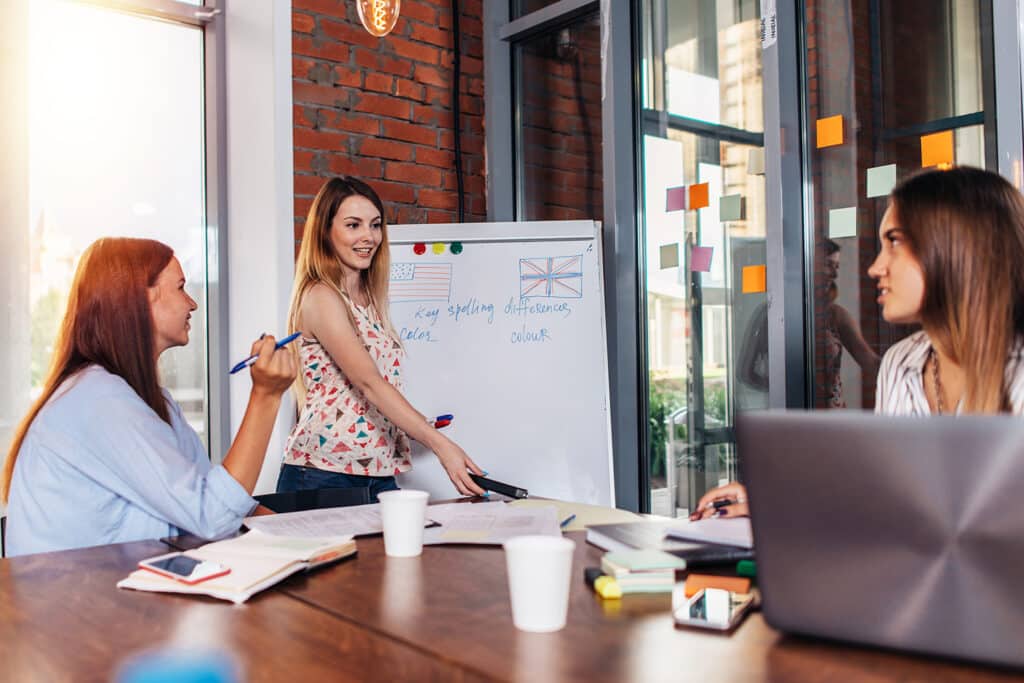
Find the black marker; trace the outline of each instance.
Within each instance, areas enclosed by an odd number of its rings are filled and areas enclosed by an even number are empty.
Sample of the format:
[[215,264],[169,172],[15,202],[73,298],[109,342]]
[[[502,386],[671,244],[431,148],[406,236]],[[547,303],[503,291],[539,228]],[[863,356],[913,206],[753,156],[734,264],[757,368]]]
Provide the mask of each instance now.
[[485,490],[496,492],[511,498],[524,499],[528,497],[528,490],[490,479],[471,473],[470,476],[476,484]]

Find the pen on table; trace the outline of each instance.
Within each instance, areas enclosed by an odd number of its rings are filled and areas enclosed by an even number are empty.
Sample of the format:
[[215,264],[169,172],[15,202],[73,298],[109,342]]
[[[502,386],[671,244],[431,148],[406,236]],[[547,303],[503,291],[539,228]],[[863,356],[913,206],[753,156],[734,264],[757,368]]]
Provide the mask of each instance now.
[[[232,367],[228,374],[235,374],[245,368],[249,367],[255,363],[258,357],[258,354],[254,354],[241,361]],[[301,335],[301,331],[298,331],[278,341],[275,346],[275,350],[279,349],[293,341]]]
[[576,519],[576,514],[572,514],[560,522],[560,528],[564,529]]

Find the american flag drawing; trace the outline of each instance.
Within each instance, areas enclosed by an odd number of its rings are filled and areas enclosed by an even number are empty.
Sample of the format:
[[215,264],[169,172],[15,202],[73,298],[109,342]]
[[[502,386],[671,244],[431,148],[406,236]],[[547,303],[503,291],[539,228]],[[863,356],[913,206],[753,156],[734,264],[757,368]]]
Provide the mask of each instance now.
[[412,302],[448,301],[450,296],[452,273],[452,265],[448,263],[392,263],[389,282],[389,299],[391,303]]
[[583,275],[581,265],[582,255],[520,259],[520,297],[582,298]]

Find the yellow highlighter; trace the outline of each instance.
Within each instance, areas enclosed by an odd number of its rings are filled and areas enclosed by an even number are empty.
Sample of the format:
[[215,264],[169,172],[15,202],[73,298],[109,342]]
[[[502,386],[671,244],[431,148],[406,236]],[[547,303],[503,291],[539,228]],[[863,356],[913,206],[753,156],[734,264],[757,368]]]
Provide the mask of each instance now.
[[584,577],[587,584],[603,599],[615,599],[623,597],[621,588],[613,577],[605,575],[599,567],[587,567],[584,572]]

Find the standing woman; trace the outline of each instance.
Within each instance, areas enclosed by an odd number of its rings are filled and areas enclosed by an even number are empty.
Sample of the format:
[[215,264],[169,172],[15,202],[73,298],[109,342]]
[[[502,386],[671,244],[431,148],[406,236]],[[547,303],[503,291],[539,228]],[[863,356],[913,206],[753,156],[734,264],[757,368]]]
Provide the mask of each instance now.
[[[947,414],[1024,414],[1024,197],[997,173],[969,167],[960,167],[945,171],[927,171],[908,178],[894,189],[879,228],[880,252],[867,272],[877,283],[883,319],[893,324],[920,324],[922,329],[892,346],[883,357],[877,383],[875,413],[887,415],[920,416]],[[748,515],[745,488],[734,481],[705,493],[691,518]],[[715,510],[714,501],[726,499],[737,502]]]
[[278,492],[327,487],[369,487],[374,500],[381,491],[398,489],[394,476],[411,468],[409,436],[434,451],[458,491],[466,496],[484,493],[468,475],[483,473],[461,448],[438,430],[402,396],[401,366],[406,354],[390,321],[388,306],[390,258],[383,204],[373,189],[357,179],[342,177],[329,180],[316,195],[306,222],[298,259],[289,317],[289,332],[303,330],[299,353],[299,374],[295,386],[302,412],[287,442],[278,488]]
[[271,336],[254,343],[251,352],[260,356],[252,368],[253,385],[244,419],[222,465],[211,466],[207,451],[168,392],[158,385],[157,358],[167,349],[188,344],[191,314],[198,306],[185,291],[182,268],[169,247],[153,240],[105,237],[93,243],[80,257],[43,392],[16,430],[0,480],[0,492],[8,504],[7,551],[14,555],[164,537],[184,531],[206,538],[216,538],[238,530],[245,516],[257,506],[250,496],[260,471],[282,394],[294,378],[294,361],[288,351],[275,351]]

